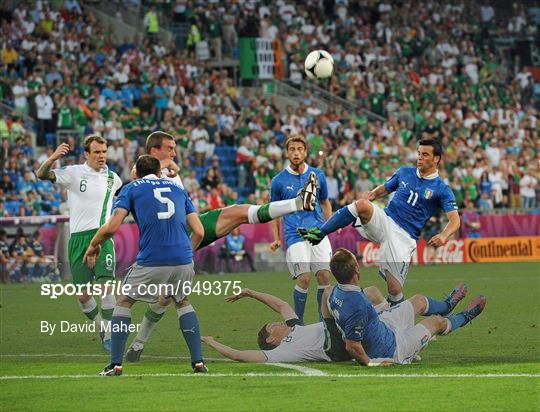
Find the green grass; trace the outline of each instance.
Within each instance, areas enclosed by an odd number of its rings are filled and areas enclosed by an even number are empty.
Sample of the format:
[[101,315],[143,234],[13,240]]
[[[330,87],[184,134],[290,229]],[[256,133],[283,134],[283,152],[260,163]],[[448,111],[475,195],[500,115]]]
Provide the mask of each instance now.
[[[213,375],[197,376],[189,374],[188,352],[178,330],[176,313],[170,308],[147,346],[140,364],[125,364],[124,376],[117,378],[100,378],[95,376],[108,361],[107,354],[101,349],[97,333],[56,333],[50,336],[40,333],[40,320],[85,322],[74,297],[64,297],[54,300],[40,296],[39,285],[2,285],[0,297],[0,410],[176,410],[180,409],[219,410],[319,410],[332,408],[347,410],[457,410],[470,407],[476,410],[540,410],[540,264],[510,264],[456,265],[415,267],[411,269],[406,287],[407,296],[418,293],[441,297],[462,279],[469,285],[470,297],[482,293],[489,299],[484,313],[469,326],[449,336],[436,339],[422,354],[422,361],[417,364],[384,368],[361,368],[351,363],[311,363],[302,365],[323,372],[326,376],[307,376],[300,371],[269,365],[244,364],[215,360],[208,362]],[[222,296],[191,296],[198,314],[203,334],[210,334],[235,348],[255,349],[256,334],[262,323],[280,319],[263,305],[251,300],[242,300],[233,304],[225,303]],[[241,280],[243,286],[264,291],[292,300],[292,282],[285,272],[200,277],[196,280]],[[362,285],[375,284],[384,291],[384,285],[373,268],[362,271]],[[316,322],[315,285],[313,281],[307,309],[306,322]],[[142,316],[144,304],[136,304],[134,311],[134,322]],[[206,358],[221,358],[215,351],[204,348]],[[495,376],[502,374],[531,374],[536,376],[507,377]],[[45,379],[44,376],[83,375]],[[435,374],[439,377],[412,376]]]

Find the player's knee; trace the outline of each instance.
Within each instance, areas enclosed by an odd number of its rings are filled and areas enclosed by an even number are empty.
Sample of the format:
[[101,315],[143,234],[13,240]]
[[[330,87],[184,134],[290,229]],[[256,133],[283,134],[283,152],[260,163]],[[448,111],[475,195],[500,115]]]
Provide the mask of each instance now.
[[296,282],[299,287],[303,289],[307,289],[309,288],[310,280],[309,273],[304,273],[297,277]]
[[[186,307],[191,305],[189,299],[185,298],[182,301],[175,303],[175,305],[177,308],[181,308]],[[168,301],[169,302],[170,302],[169,298]],[[161,306],[165,306],[167,305],[163,305]]]
[[427,302],[425,296],[419,294],[415,294],[417,295],[414,295],[409,299],[413,305],[416,314],[424,314],[427,308]]
[[402,292],[402,287],[400,283],[392,276],[387,275],[386,280],[387,278],[388,293],[392,295],[397,295]]
[[162,296],[160,296],[158,301],[159,305],[165,307],[169,305],[171,301],[171,299],[170,298],[166,298]]
[[432,321],[437,333],[441,333],[445,331],[447,326],[447,319],[439,315],[432,315],[434,316],[430,316],[430,320]]
[[330,281],[330,272],[326,270],[320,270],[322,271],[318,271],[316,275],[318,282],[319,285],[329,285]]
[[372,208],[370,201],[369,201],[365,199],[360,199],[355,202],[355,203],[357,211],[359,215],[371,210],[371,206]]
[[82,294],[78,295],[77,296],[78,301],[83,304],[89,301],[91,297],[91,296],[83,292]]

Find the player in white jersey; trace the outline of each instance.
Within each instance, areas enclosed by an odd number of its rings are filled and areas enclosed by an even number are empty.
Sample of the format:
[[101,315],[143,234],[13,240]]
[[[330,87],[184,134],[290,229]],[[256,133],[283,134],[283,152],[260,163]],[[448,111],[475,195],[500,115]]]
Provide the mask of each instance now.
[[[272,295],[244,288],[240,294],[228,297],[226,301],[233,302],[245,297],[250,297],[263,303],[282,316],[285,322],[276,322],[265,324],[259,332],[258,337],[258,343],[260,350],[237,350],[220,343],[210,336],[205,336],[201,339],[225,357],[236,361],[262,363],[325,361],[347,361],[352,359],[345,349],[345,345],[332,317],[326,306],[322,305],[321,310],[324,321],[307,325],[302,325],[293,308],[286,302]],[[371,288],[365,288],[369,297]]]
[[[122,185],[121,179],[106,166],[107,154],[107,144],[105,139],[97,135],[90,135],[85,138],[83,146],[85,156],[87,160],[84,164],[63,167],[59,169],[51,170],[52,165],[63,156],[69,152],[70,146],[64,142],[56,150],[40,167],[36,173],[37,177],[42,180],[49,180],[67,189],[70,220],[69,261],[74,284],[81,285],[94,282],[103,283],[114,280],[115,262],[114,244],[112,239],[104,244],[102,253],[94,268],[90,268],[82,259],[90,241],[98,229],[110,217],[114,194]],[[116,301],[114,295],[106,295],[101,302],[101,316],[96,302],[93,297],[83,292],[78,298],[80,307],[85,315],[97,325],[99,331],[104,323],[110,322]],[[100,333],[104,347],[110,350],[110,328],[106,328],[109,332]]]

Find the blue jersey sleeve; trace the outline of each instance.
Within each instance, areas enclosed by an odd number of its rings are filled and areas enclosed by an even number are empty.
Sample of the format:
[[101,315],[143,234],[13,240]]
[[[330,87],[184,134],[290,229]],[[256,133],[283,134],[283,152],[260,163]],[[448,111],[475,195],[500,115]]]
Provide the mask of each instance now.
[[277,178],[273,178],[271,182],[271,202],[281,200],[281,185]]
[[116,198],[113,209],[121,208],[126,210],[129,212],[133,211],[132,210],[132,201],[131,190],[132,186],[130,185],[126,185],[120,192],[119,196]]
[[318,183],[319,185],[319,201],[328,199],[328,193],[326,177],[324,173],[320,172],[318,177],[319,181]]
[[447,213],[451,211],[456,211],[459,209],[458,208],[454,194],[449,186],[445,185],[442,191],[440,198],[440,204],[442,209]]
[[353,309],[354,311],[347,319],[344,330],[346,339],[354,341],[359,342],[363,340],[365,335],[365,329],[368,320],[367,315],[367,311],[364,310],[358,305]]
[[395,191],[398,187],[399,183],[399,174],[401,169],[397,169],[394,173],[384,184],[385,189],[390,193]]
[[185,201],[186,216],[192,213],[196,213],[196,210],[191,199],[190,198],[186,192],[186,203]]

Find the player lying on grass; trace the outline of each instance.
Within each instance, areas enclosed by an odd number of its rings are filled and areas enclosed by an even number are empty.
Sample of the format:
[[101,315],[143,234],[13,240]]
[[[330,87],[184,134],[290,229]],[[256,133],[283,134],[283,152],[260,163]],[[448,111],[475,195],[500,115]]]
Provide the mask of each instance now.
[[[355,358],[353,354],[349,353],[338,324],[333,317],[327,304],[330,293],[333,287],[328,287],[323,295],[323,303],[321,307],[323,322],[302,326],[295,312],[288,303],[274,296],[244,288],[241,294],[226,298],[231,303],[245,297],[250,297],[264,303],[283,317],[284,322],[276,322],[263,325],[258,335],[258,343],[260,350],[237,350],[220,343],[210,336],[206,336],[201,339],[221,354],[232,360],[248,362],[295,362],[318,361],[347,361]],[[448,314],[466,294],[466,289],[462,283],[456,287],[444,301],[438,301],[432,298],[421,296],[425,300],[429,300],[441,314]],[[371,286],[363,289],[363,296],[372,303],[368,303],[375,313],[386,313],[390,305],[375,286]],[[388,360],[374,359],[367,363],[374,366],[381,364],[389,363]],[[431,311],[419,311],[418,314],[429,315]]]
[[[362,198],[338,210],[324,225],[307,229],[303,228],[298,229],[300,235],[313,244],[318,244],[329,234],[352,223],[363,237],[380,244],[379,273],[387,283],[389,303],[396,304],[403,301],[403,289],[411,258],[416,248],[416,243],[424,226],[430,218],[443,209],[450,220],[442,232],[432,237],[428,243],[434,247],[442,246],[460,228],[460,220],[454,195],[450,187],[439,176],[437,168],[442,156],[442,146],[435,140],[420,140],[416,167],[401,167],[383,184],[368,192],[362,194]],[[384,210],[371,202],[385,197],[395,191],[395,193],[388,205]]]
[[[103,243],[113,236],[129,213],[133,215],[140,232],[139,251],[136,262],[131,267],[123,282],[124,294],[117,296],[116,303],[111,321],[112,337],[111,361],[100,374],[104,376],[120,375],[126,342],[131,328],[131,308],[136,301],[155,303],[158,299],[159,287],[167,287],[171,294],[171,298],[179,302],[185,298],[183,284],[192,282],[194,274],[192,242],[188,234],[188,225],[195,237],[201,238],[204,230],[188,194],[175,183],[158,177],[160,173],[160,162],[152,156],[142,155],[136,162],[137,179],[122,189],[115,203],[115,210],[110,219],[101,226],[90,242],[83,259],[92,268],[95,264]],[[201,357],[192,363],[194,372],[207,372],[206,368]],[[198,352],[203,353],[199,347]]]
[[[252,205],[248,204],[232,205],[227,208],[212,210],[199,215],[204,231],[202,240],[193,244],[194,251],[202,248],[227,235],[242,224],[250,224],[265,223],[291,213],[303,210],[308,211],[314,210],[318,184],[316,175],[312,173],[298,194],[296,198],[272,202],[262,205]],[[157,158],[162,166],[162,177],[167,178],[181,185],[181,181],[177,175],[179,168],[174,162],[176,144],[172,136],[163,132],[155,132],[147,137],[146,148],[147,153]],[[163,316],[167,306],[171,303],[170,299],[160,298],[159,302],[148,306],[142,321],[137,335],[128,349],[126,356],[128,361],[133,362],[139,361],[141,354],[157,323]],[[192,359],[201,358],[202,354],[198,353],[195,348],[200,340],[200,327],[195,311],[187,298],[176,304],[181,330],[185,335]]]
[[[466,296],[467,290],[463,284],[459,284],[445,301],[439,301],[427,296],[417,295],[379,314],[374,306],[385,301],[382,295],[368,298],[359,286],[360,278],[359,266],[355,257],[350,251],[340,248],[335,253],[330,263],[331,271],[339,284],[331,288],[327,303],[329,311],[334,318],[337,326],[342,333],[347,352],[362,365],[371,365],[374,358],[379,362],[386,363],[409,364],[435,335],[446,335],[468,323],[482,312],[487,300],[482,296],[475,297],[465,310],[457,314],[449,315],[459,301]],[[415,315],[428,316],[415,326]]]

